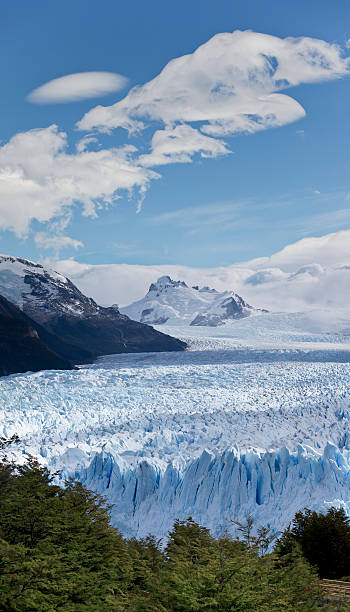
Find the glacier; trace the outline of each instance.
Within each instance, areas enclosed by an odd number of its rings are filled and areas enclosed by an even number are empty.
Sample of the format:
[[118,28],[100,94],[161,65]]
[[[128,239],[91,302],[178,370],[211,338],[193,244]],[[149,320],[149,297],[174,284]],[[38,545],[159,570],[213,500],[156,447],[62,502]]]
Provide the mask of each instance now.
[[215,536],[222,536],[226,533],[236,533],[235,521],[245,522],[247,514],[253,517],[256,526],[265,525],[278,532],[290,523],[297,511],[305,507],[320,510],[332,506],[343,507],[348,514],[350,507],[350,453],[328,443],[322,453],[317,453],[311,448],[299,446],[294,454],[285,447],[271,452],[260,452],[253,450],[241,453],[236,449],[228,449],[222,455],[204,450],[198,458],[181,465],[170,461],[165,468],[149,459],[140,460],[132,467],[111,453],[97,453],[88,468],[79,474],[81,481],[89,488],[106,495],[108,502],[113,504],[113,523],[127,536],[146,537],[150,532],[163,539],[177,518],[184,519],[191,517],[200,524],[208,527]]
[[60,470],[59,479],[78,478],[88,487],[104,495],[112,505],[111,520],[125,535],[141,537],[149,533],[163,538],[175,519],[191,516],[217,535],[228,531],[234,533],[234,521],[251,514],[257,525],[264,524],[275,530],[283,529],[299,509],[306,507],[321,509],[334,505],[343,507],[350,515],[350,339],[348,333],[322,333],[316,324],[313,332],[303,329],[303,316],[265,314],[236,322],[234,326],[211,329],[180,328],[191,346],[185,353],[153,353],[114,355],[99,358],[96,363],[80,367],[77,371],[52,371],[14,375],[0,379],[0,435],[7,436],[17,433],[22,441],[14,452],[21,462],[28,452],[52,470]]

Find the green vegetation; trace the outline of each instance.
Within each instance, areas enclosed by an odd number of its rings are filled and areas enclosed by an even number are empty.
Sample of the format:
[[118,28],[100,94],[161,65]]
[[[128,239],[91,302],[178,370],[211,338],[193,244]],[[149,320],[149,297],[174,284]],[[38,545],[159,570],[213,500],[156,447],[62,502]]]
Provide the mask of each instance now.
[[290,553],[294,549],[295,544],[299,545],[304,557],[317,569],[320,577],[330,579],[339,579],[350,575],[350,522],[344,510],[332,507],[326,514],[314,512],[307,509],[297,513],[292,523],[277,542],[276,551],[282,556]]
[[[239,525],[242,540],[232,540],[229,536],[215,540],[207,530],[190,519],[176,522],[163,550],[155,538],[127,541],[110,525],[108,509],[101,497],[87,490],[79,482],[69,482],[62,488],[54,484],[55,475],[50,474],[31,458],[23,465],[16,465],[5,457],[0,464],[0,612],[180,612],[215,611],[288,612],[317,610],[321,599],[318,577],[296,546],[288,546],[288,551],[282,552],[283,537],[279,544],[278,554],[266,554],[266,548],[271,542],[269,531],[262,528],[254,538],[250,517],[245,525]],[[6,450],[9,441],[0,440],[0,445]]]

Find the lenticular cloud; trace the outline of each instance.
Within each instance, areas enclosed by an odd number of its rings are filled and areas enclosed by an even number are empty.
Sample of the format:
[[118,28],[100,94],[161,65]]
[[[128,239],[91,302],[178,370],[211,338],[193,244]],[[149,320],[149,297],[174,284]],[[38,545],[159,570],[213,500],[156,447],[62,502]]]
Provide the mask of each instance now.
[[91,72],[77,73],[68,75],[54,79],[33,90],[27,97],[30,102],[41,104],[60,103],[70,102],[103,96],[116,91],[123,89],[126,85],[128,81],[125,77],[114,73],[98,71],[89,71]]
[[198,122],[201,131],[212,136],[220,136],[244,132],[252,133],[260,130],[283,125],[303,117],[305,112],[301,105],[291,97],[277,92],[292,86],[337,78],[349,72],[349,58],[343,58],[339,46],[321,40],[309,38],[282,38],[248,31],[236,31],[216,35],[192,53],[172,60],[166,65],[158,76],[142,86],[132,88],[125,98],[113,105],[106,107],[98,106],[87,113],[77,125],[83,130],[98,129],[105,132],[120,126],[131,132],[142,129],[149,120],[162,122],[168,127],[177,123],[189,123]]

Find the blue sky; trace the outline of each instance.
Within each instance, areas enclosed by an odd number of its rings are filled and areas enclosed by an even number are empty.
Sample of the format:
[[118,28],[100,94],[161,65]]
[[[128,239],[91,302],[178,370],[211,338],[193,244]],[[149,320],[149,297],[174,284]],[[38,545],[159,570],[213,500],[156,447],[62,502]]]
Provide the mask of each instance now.
[[[34,259],[75,257],[78,261],[90,263],[173,263],[204,267],[222,265],[268,255],[301,238],[350,228],[349,121],[350,82],[345,58],[350,52],[346,45],[350,35],[350,6],[346,0],[337,1],[336,8],[322,0],[303,2],[253,1],[133,2],[64,0],[27,2],[15,0],[0,7],[2,91],[0,121],[0,171],[6,178],[0,197],[0,251]],[[281,50],[288,74],[300,83],[281,90],[268,88],[266,71],[260,89],[235,80],[249,57],[265,45],[254,32],[277,37],[268,43],[279,58],[279,39],[287,37],[311,37],[329,44],[321,50],[329,63],[322,77],[308,76],[306,65],[293,65],[294,42]],[[120,74],[129,80],[125,88],[103,96],[64,103],[32,103],[26,97],[31,91],[56,78],[94,70]],[[224,79],[231,73],[224,43],[207,46],[195,65],[187,63],[187,77],[181,66],[156,83],[152,96],[145,87],[125,101],[125,97],[134,85],[142,86],[157,76],[170,60],[190,54],[217,34],[252,29],[252,36],[239,39],[234,48],[235,73],[228,84]],[[279,127],[269,127],[271,111],[266,119],[257,118],[256,99],[276,92],[291,98]],[[232,100],[223,89],[229,86],[248,108],[246,112],[256,127],[237,129],[237,109],[228,120]],[[159,103],[160,93],[176,86],[186,87],[186,99],[176,106],[172,99]],[[86,151],[99,152],[95,163],[76,153],[75,146],[86,136],[96,139],[86,143]],[[214,84],[220,112],[204,102],[207,80]],[[110,107],[120,100],[121,104],[108,121],[105,114],[88,114],[97,104]],[[119,123],[121,115],[131,122],[142,121],[142,129],[128,133]],[[183,130],[176,153],[163,138],[170,135],[172,144],[179,127]],[[301,48],[307,60],[314,51],[307,42]],[[114,164],[121,169],[120,180],[115,182]],[[160,141],[160,148],[151,143],[155,133]],[[131,189],[128,194],[118,187],[126,184]],[[339,57],[334,57],[334,44],[339,45]],[[136,184],[129,178],[136,168]],[[271,52],[272,72],[276,56]],[[54,124],[58,126],[56,132],[47,129]],[[264,131],[255,125],[266,122]],[[142,212],[136,211],[142,198]],[[125,145],[135,149],[126,152]]]

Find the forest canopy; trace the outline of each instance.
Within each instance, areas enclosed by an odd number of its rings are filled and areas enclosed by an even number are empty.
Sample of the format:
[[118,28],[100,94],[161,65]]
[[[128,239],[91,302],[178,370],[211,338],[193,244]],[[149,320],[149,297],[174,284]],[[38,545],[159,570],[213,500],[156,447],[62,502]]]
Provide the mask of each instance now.
[[[150,536],[143,540],[127,540],[110,524],[108,507],[100,496],[86,489],[78,482],[68,482],[62,487],[55,485],[55,476],[31,458],[20,466],[4,457],[0,465],[0,612],[143,612],[250,611],[267,612],[310,611],[318,609],[321,595],[317,573],[302,554],[302,541],[293,542],[293,528],[278,541],[276,554],[266,553],[270,543],[269,529],[261,528],[253,537],[251,524],[240,525],[241,540],[227,536],[215,539],[208,530],[191,520],[176,521],[165,544]],[[2,445],[5,451],[8,443],[3,440]]]

